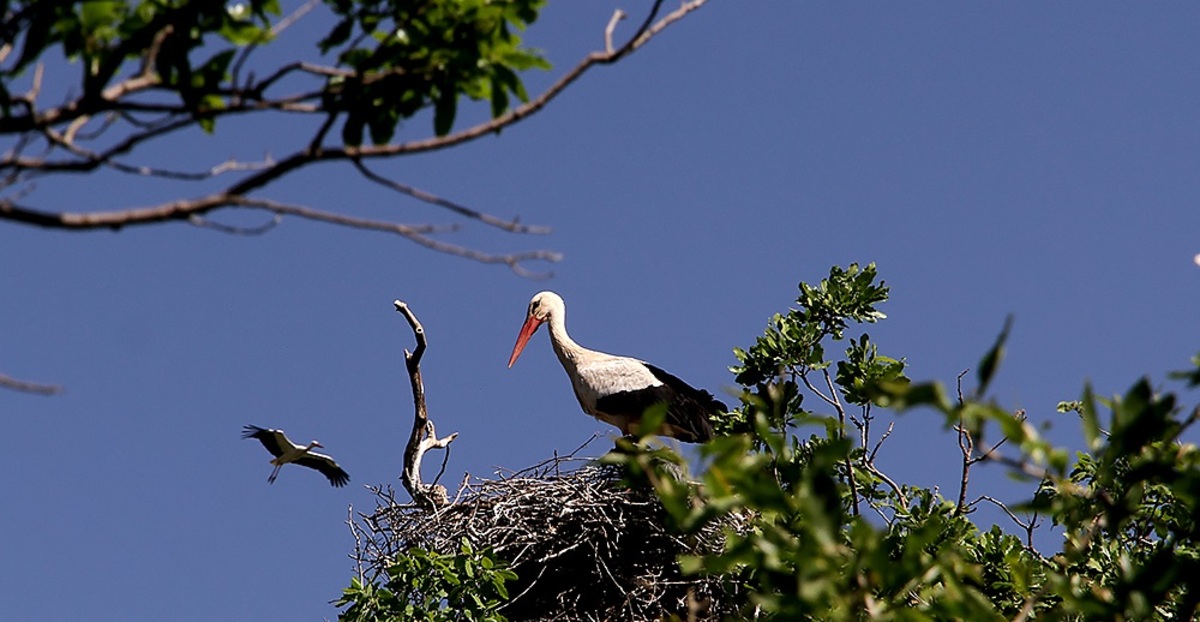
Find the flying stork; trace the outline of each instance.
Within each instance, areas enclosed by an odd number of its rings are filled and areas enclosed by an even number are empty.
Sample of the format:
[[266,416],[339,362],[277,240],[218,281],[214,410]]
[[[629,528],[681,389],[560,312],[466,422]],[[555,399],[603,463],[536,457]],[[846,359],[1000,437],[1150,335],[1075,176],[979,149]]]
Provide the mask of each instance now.
[[327,477],[332,485],[336,487],[345,486],[349,480],[348,474],[329,456],[311,451],[312,449],[324,446],[315,439],[306,446],[297,445],[288,438],[282,430],[261,428],[253,425],[245,425],[242,439],[257,438],[275,458],[269,462],[275,467],[268,479],[268,483],[274,483],[283,464],[293,463],[317,470]]
[[550,340],[555,352],[571,381],[576,396],[583,410],[599,420],[618,427],[624,435],[637,434],[639,422],[645,410],[654,404],[667,403],[666,419],[657,433],[687,442],[704,442],[714,437],[709,416],[728,411],[727,407],[708,392],[694,388],[678,378],[641,360],[594,351],[580,346],[571,339],[565,327],[565,303],[559,295],[549,290],[535,294],[529,304],[527,317],[519,333],[508,364],[511,368],[536,330],[544,323],[549,324]]

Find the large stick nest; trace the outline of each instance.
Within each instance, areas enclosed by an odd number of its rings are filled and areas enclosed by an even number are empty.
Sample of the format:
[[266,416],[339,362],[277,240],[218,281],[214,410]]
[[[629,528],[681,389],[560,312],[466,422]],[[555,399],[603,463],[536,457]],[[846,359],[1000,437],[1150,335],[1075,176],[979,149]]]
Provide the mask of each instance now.
[[384,570],[391,561],[415,546],[444,553],[457,553],[465,536],[477,549],[489,546],[519,577],[508,585],[511,599],[501,612],[512,621],[567,622],[579,621],[716,620],[733,613],[739,587],[718,577],[682,576],[677,563],[678,555],[721,551],[727,529],[745,531],[746,517],[734,517],[706,527],[697,534],[684,536],[671,532],[664,509],[653,492],[624,485],[619,470],[570,456],[554,458],[526,470],[489,479],[467,477],[454,502],[433,512],[415,504],[397,503],[392,489],[377,489],[377,506],[374,512],[349,521],[355,540],[359,575],[365,580],[385,580]]

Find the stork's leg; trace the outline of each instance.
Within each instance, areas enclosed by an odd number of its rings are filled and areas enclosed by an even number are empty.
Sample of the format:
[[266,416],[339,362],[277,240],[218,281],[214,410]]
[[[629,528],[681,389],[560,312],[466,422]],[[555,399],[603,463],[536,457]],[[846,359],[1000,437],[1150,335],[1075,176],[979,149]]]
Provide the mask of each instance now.
[[283,464],[275,464],[274,468],[268,479],[268,483],[274,483],[281,468]]

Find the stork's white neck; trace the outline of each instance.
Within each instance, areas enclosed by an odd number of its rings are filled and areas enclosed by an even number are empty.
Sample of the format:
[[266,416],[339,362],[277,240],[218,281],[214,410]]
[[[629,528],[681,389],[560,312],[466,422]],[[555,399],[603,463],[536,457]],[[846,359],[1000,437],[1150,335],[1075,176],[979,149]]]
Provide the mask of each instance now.
[[566,367],[572,369],[576,368],[581,358],[585,357],[590,351],[573,341],[566,330],[565,323],[565,308],[560,308],[548,318],[550,337],[553,348],[561,363]]

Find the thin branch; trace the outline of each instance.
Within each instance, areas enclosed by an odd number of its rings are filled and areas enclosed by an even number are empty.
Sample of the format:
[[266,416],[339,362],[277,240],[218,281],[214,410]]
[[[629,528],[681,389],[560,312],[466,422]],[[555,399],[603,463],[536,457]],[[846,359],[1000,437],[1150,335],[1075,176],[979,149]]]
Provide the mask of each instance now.
[[[55,132],[48,130],[41,132],[50,147],[57,146],[67,149],[78,158],[58,161],[47,161],[41,158],[6,157],[0,161],[0,168],[11,168],[18,172],[44,174],[60,172],[87,172],[112,162],[113,157],[131,151],[142,143],[188,127],[194,122],[189,118],[168,118],[146,126],[145,131],[129,135],[100,154],[80,148]],[[123,165],[129,170],[123,169],[117,165],[113,165],[114,169],[141,174],[137,167]]]
[[892,479],[879,469],[873,464],[868,464],[867,469],[874,475],[879,478],[893,491],[900,506],[903,511],[908,512],[908,507],[907,500],[903,493],[902,488]]
[[965,425],[962,408],[965,404],[965,399],[962,387],[962,379],[969,371],[969,367],[960,372],[956,378],[956,387],[958,402],[960,409],[959,419],[955,427],[959,446],[962,457],[959,492],[954,514],[958,516],[967,513],[970,507],[966,500],[971,466],[983,459],[974,457],[975,439]]
[[[270,31],[271,37],[276,37],[313,9],[318,4],[319,0],[307,0],[306,2],[272,26]],[[253,52],[258,49],[258,44],[250,44],[240,52],[232,67],[230,72],[232,84],[236,86],[240,78],[242,68]]]
[[980,462],[987,459],[988,456],[997,450],[1007,442],[1007,437],[1001,439],[985,452],[972,459],[972,463]]
[[43,395],[54,395],[62,393],[64,390],[62,386],[38,383],[20,380],[0,373],[0,387],[18,391]]
[[215,194],[197,199],[171,201],[154,206],[113,211],[101,212],[67,213],[46,212],[18,205],[8,198],[0,200],[0,218],[49,228],[68,229],[84,229],[107,228],[118,229],[129,224],[143,224],[181,219],[185,219],[195,213],[204,213],[213,209],[233,204],[228,196]]
[[[970,459],[969,463],[970,465],[987,460],[989,456],[995,452],[1007,442],[1008,438],[1004,437],[999,440],[988,449],[982,453]],[[1014,417],[1019,421],[1025,421],[1026,412],[1023,408],[1014,412]],[[972,438],[971,445],[972,449],[975,445],[974,440]]]
[[279,225],[282,221],[282,214],[276,213],[274,217],[269,221],[257,227],[237,227],[211,221],[200,215],[195,214],[189,217],[189,222],[198,227],[212,229],[226,234],[246,236],[255,236],[265,234]]
[[[627,54],[655,34],[650,32],[663,3],[663,0],[656,0],[654,4],[643,22],[635,33],[629,40],[616,54],[618,59]],[[684,3],[680,10],[681,12],[688,4]],[[681,16],[687,13],[685,11]]]
[[869,461],[873,463],[876,457],[876,456],[882,445],[893,432],[895,422],[893,421],[888,423],[889,424],[887,429],[877,442],[875,446],[869,454]]
[[605,30],[605,49],[606,53],[610,54],[614,53],[613,42],[613,34],[617,24],[627,16],[625,12],[618,8],[614,12]]
[[277,36],[296,22],[319,4],[319,0],[309,0],[294,11],[273,25],[271,29],[272,36]]
[[969,480],[970,468],[977,460],[974,459],[974,439],[965,426],[960,412],[960,418],[958,423],[955,427],[958,435],[958,441],[962,457],[959,493],[955,511],[955,515],[961,515],[967,511],[966,498]]
[[427,234],[452,232],[460,229],[460,225],[413,225],[359,218],[266,199],[257,199],[237,197],[228,197],[226,205],[268,210],[277,214],[285,214],[316,221],[354,228],[389,232],[411,239]]
[[862,407],[862,418],[861,420],[851,414],[850,419],[859,430],[860,434],[860,445],[864,452],[864,461],[867,457],[867,449],[869,442],[871,424],[873,417],[870,411],[870,403]]
[[39,62],[36,66],[34,72],[31,86],[26,96],[31,108],[36,101],[36,99],[41,90],[43,80],[45,71],[45,64]]
[[[444,447],[445,451],[443,454],[443,459],[438,472],[433,480],[432,485],[437,486],[446,469],[450,455],[450,447],[448,443]],[[432,427],[430,429],[430,435],[436,437]],[[451,436],[457,436],[456,432]]]
[[1015,459],[997,452],[993,452],[988,455],[986,459],[992,462],[996,462],[1023,473],[1035,479],[1042,480],[1049,479],[1053,481],[1058,481],[1047,469],[1019,459]]
[[482,252],[458,245],[444,242],[428,237],[425,233],[435,233],[458,229],[456,225],[441,227],[425,225],[408,225],[358,218],[265,200],[231,199],[230,204],[254,207],[297,216],[308,219],[346,226],[394,233],[429,249],[487,264],[504,264],[521,277],[543,279],[551,277],[553,272],[532,272],[521,264],[530,261],[558,262],[563,257],[560,253],[542,250],[497,255]]
[[[832,377],[827,367],[822,372],[839,418],[839,431],[842,437],[846,437],[846,412],[837,396],[837,390],[834,385]],[[852,509],[855,516],[860,515],[860,498],[856,478],[850,457],[847,453],[844,462],[847,472],[848,483],[851,491]]]
[[510,232],[519,233],[546,234],[551,232],[550,227],[523,225],[515,218],[511,221],[507,221],[448,200],[419,189],[406,185],[384,177],[368,169],[361,159],[355,159],[351,161],[356,169],[367,179],[383,186],[419,200],[446,208],[458,214]]
[[1033,533],[1039,525],[1038,516],[1035,512],[1029,521],[1024,521],[1018,516],[1004,503],[988,495],[983,495],[969,504],[972,508],[982,501],[986,501],[1001,509],[1016,524],[1026,533],[1026,545],[1028,549],[1033,550]]
[[68,134],[77,130],[74,123],[67,134],[60,135],[48,128],[44,133],[46,141],[64,148],[81,159],[56,162],[31,162],[27,160],[14,163],[18,167],[30,171],[40,171],[44,173],[72,170],[90,170],[103,165],[120,172],[137,175],[189,181],[199,181],[209,179],[225,173],[267,170],[275,163],[268,155],[262,162],[244,162],[230,158],[202,172],[175,171],[142,165],[128,165],[113,159],[116,154],[127,151],[141,141],[191,125],[188,120],[178,120],[173,123],[159,125],[149,131],[131,137],[116,147],[110,148],[106,153],[96,153],[78,146]]
[[816,395],[829,405],[840,411],[840,405],[834,397],[824,394],[808,380],[807,373],[799,373],[798,375],[807,389]]

